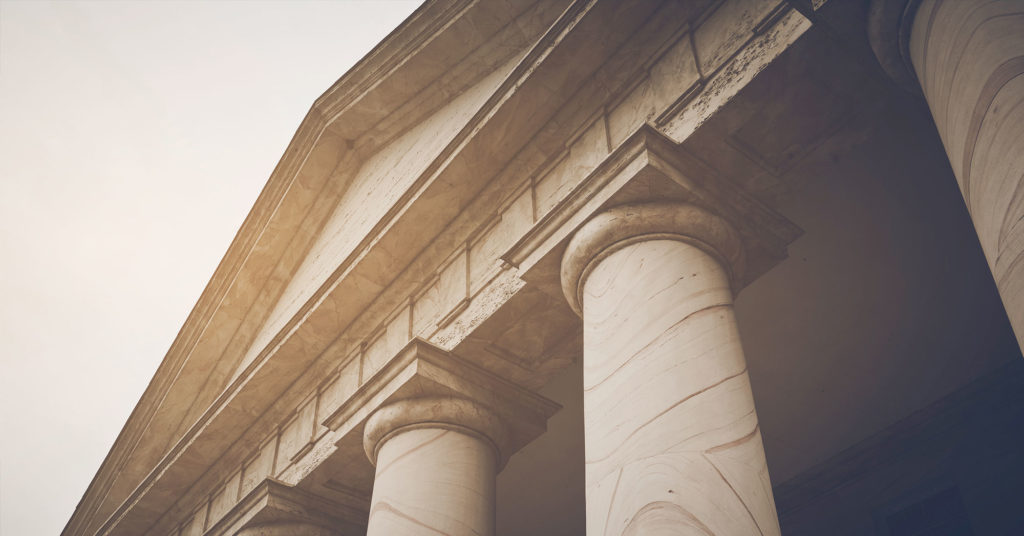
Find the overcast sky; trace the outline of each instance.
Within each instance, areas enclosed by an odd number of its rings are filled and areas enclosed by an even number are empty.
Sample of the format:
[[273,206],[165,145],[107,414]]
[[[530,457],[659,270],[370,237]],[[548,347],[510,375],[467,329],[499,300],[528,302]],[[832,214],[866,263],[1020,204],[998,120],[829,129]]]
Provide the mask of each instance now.
[[54,3],[0,0],[0,297],[0,536],[59,534],[314,99],[414,10],[419,2],[138,2]]

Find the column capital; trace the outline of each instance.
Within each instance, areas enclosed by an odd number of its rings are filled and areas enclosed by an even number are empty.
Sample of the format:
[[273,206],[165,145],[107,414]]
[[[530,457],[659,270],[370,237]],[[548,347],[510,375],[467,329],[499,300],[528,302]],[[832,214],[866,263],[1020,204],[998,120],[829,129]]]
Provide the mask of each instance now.
[[439,428],[452,430],[481,438],[494,447],[500,468],[511,454],[511,445],[509,439],[509,430],[503,418],[483,405],[465,398],[453,397],[426,397],[401,400],[379,408],[367,421],[364,429],[363,444],[366,454],[375,466],[380,447],[388,439],[401,432],[421,428]]
[[[473,534],[493,536],[495,528],[496,476],[510,456],[543,432],[548,418],[559,406],[526,389],[490,374],[423,341],[414,343],[376,376],[383,385],[372,387],[374,400],[391,391],[362,424],[362,447],[375,467],[373,491],[366,534],[370,536],[446,534]],[[398,389],[386,387],[402,377],[407,378]]]
[[900,86],[911,93],[920,94],[921,90],[910,56],[909,47],[912,24],[921,0],[871,0],[868,13],[867,28],[868,40],[882,69]]
[[743,243],[737,231],[724,219],[696,205],[676,202],[653,202],[617,206],[595,215],[578,229],[570,241],[563,255],[560,274],[563,292],[573,310],[582,315],[582,288],[588,274],[600,259],[630,244],[646,240],[666,239],[682,241],[698,247],[718,259],[736,288],[736,282],[742,275],[745,260]]
[[546,420],[562,407],[526,388],[503,379],[421,339],[414,339],[380,371],[368,381],[344,404],[323,420],[324,425],[333,430],[344,428],[362,431],[361,438],[352,437],[354,443],[359,440],[370,461],[375,464],[381,445],[399,429],[426,428],[446,428],[459,430],[483,438],[498,450],[499,470],[508,458],[546,430]]
[[[586,265],[595,252],[588,252],[593,246],[602,249],[609,243],[639,235],[663,233],[689,237],[694,244],[701,243],[721,261],[731,277],[731,291],[736,293],[786,258],[786,249],[803,231],[741,185],[724,176],[651,125],[639,129],[619,146],[526,234],[501,257],[504,261],[517,268],[522,279],[555,295],[560,287],[571,306],[579,314],[578,285]],[[654,211],[623,224],[616,215],[630,207],[645,206]],[[653,208],[670,205],[672,209]]]

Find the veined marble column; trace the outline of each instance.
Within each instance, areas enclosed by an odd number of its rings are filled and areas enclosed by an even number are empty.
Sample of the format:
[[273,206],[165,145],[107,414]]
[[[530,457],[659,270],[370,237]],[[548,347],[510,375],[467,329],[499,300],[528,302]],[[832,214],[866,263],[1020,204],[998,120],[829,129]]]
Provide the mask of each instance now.
[[505,443],[506,429],[499,417],[488,409],[472,401],[458,398],[427,398],[401,401],[378,409],[367,422],[364,434],[364,446],[376,469],[367,536],[466,535],[492,536],[495,531],[495,484],[502,458],[501,446]]
[[742,248],[737,234],[724,220],[696,206],[671,203],[619,206],[596,216],[576,231],[562,260],[562,286],[571,306],[582,315],[584,327],[584,406],[585,416],[587,532],[592,535],[780,535],[767,467],[744,358],[733,313],[730,268],[742,262]]
[[1024,347],[1024,2],[980,0],[874,0],[869,35],[881,63],[893,77],[909,86],[915,77],[926,98],[1020,346]]

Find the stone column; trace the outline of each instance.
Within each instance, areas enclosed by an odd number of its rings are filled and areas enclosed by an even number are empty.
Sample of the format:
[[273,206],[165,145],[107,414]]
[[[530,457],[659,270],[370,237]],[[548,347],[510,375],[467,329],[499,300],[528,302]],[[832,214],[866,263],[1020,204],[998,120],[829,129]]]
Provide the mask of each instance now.
[[492,536],[495,532],[495,481],[502,459],[502,446],[506,444],[506,427],[497,415],[481,405],[466,399],[438,397],[400,401],[380,408],[368,419],[364,434],[364,446],[376,469],[367,536],[466,535]]
[[698,207],[670,202],[615,207],[589,220],[573,236],[562,260],[562,287],[571,306],[582,315],[584,328],[584,406],[585,416],[587,533],[600,535],[625,534],[778,535],[780,531],[745,362],[732,307],[731,268],[742,264],[743,252],[737,233],[724,220]]
[[1019,343],[1024,348],[1024,2],[979,0],[874,0],[869,28],[872,45],[882,64],[891,75],[906,86],[916,80],[927,101]]

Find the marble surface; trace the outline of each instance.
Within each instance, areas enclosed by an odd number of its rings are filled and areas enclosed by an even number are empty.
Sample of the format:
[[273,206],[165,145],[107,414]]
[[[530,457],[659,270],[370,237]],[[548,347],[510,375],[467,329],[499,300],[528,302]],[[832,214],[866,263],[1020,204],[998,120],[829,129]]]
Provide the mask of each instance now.
[[[767,467],[743,353],[732,309],[732,288],[722,262],[702,248],[663,234],[640,235],[628,240],[607,241],[603,250],[587,246],[593,266],[579,273],[584,327],[584,399],[586,462],[587,532],[595,534],[674,534],[684,527],[687,534],[780,534]],[[608,235],[587,225],[623,227],[613,219],[594,219],[580,230],[580,237]],[[575,238],[564,259],[580,261],[574,250]],[[625,214],[645,211],[643,207],[633,207]],[[575,282],[562,280],[568,290],[575,287]],[[647,217],[665,209],[656,205]]]
[[379,408],[368,420],[364,429],[364,448],[369,459],[376,465],[379,451],[396,434],[408,431],[413,428],[438,428],[451,429],[465,434],[476,435],[495,449],[495,459],[499,461],[508,457],[510,448],[509,433],[501,417],[486,407],[464,398],[454,397],[427,397],[402,400]]
[[914,18],[909,40],[910,58],[944,145],[1019,344],[1024,348],[1024,5],[1020,2],[992,2],[980,0],[925,0],[919,7]]
[[606,256],[636,240],[648,241],[655,237],[663,237],[687,242],[720,259],[720,264],[730,280],[736,279],[730,274],[742,271],[744,260],[743,244],[734,228],[719,217],[706,210],[694,205],[668,202],[654,202],[618,206],[596,215],[576,232],[567,248],[561,264],[561,279],[566,298],[577,314],[582,314],[584,289],[589,273]]
[[450,534],[490,536],[494,534],[496,478],[500,457],[497,445],[505,444],[503,425],[494,413],[468,400],[431,398],[404,401],[379,409],[366,425],[365,447],[377,467],[369,516],[367,536]]

